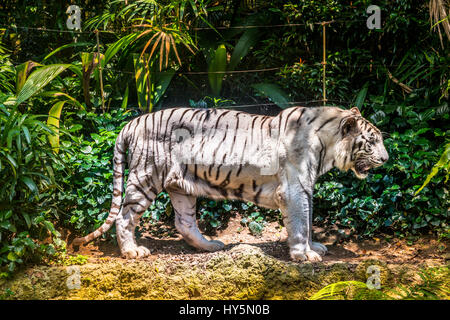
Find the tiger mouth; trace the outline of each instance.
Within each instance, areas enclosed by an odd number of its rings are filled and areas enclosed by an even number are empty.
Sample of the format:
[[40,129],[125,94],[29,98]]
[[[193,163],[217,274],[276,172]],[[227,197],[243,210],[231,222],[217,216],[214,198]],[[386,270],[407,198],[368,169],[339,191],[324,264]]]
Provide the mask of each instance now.
[[356,174],[360,176],[367,176],[369,172],[370,169],[372,169],[372,167],[370,164],[364,163],[356,163],[355,167],[354,169]]

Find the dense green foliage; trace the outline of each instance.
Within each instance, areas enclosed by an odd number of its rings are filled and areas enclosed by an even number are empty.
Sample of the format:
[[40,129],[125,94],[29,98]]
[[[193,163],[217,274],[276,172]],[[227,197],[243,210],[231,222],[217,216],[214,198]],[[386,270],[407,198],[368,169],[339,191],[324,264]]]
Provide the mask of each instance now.
[[8,96],[2,95],[0,99],[0,174],[2,178],[2,185],[0,189],[0,259],[1,265],[7,265],[9,271],[14,270],[16,264],[26,261],[36,253],[51,254],[55,251],[53,245],[35,243],[35,239],[43,240],[48,237],[48,232],[54,236],[60,236],[54,227],[56,205],[54,197],[57,192],[58,177],[55,173],[61,166],[61,159],[54,154],[47,138],[53,131],[41,121],[39,116],[21,112],[15,108],[10,108],[6,105]]
[[[53,253],[59,233],[53,227],[69,228],[82,235],[97,228],[108,215],[112,189],[112,151],[116,136],[126,122],[141,113],[172,106],[221,107],[272,102],[283,108],[298,100],[309,106],[319,105],[322,98],[322,21],[335,20],[327,28],[326,80],[328,103],[346,108],[355,106],[386,134],[385,144],[390,156],[389,163],[375,171],[364,181],[357,180],[352,173],[329,172],[317,183],[314,205],[316,223],[347,228],[361,236],[372,236],[379,232],[403,235],[433,232],[448,236],[449,207],[448,164],[442,165],[421,192],[416,193],[440,158],[449,140],[448,73],[449,59],[448,38],[441,41],[434,28],[430,29],[430,14],[426,3],[406,1],[378,1],[382,11],[382,30],[368,30],[365,25],[367,1],[237,1],[228,3],[224,1],[120,1],[86,2],[83,8],[83,31],[74,43],[75,34],[22,28],[27,27],[65,30],[66,8],[59,3],[6,1],[0,15],[8,26],[0,26],[0,171],[3,182],[0,191],[0,265],[12,271],[16,265],[34,256]],[[225,227],[231,214],[237,211],[243,216],[242,225],[256,235],[263,231],[265,222],[272,219],[281,221],[279,212],[259,208],[249,202],[199,200],[198,218],[203,228],[210,232]],[[167,194],[163,192],[144,215],[146,219],[172,221],[171,207]],[[101,29],[99,49],[91,30]],[[232,73],[234,70],[269,69],[259,72]],[[101,98],[100,66],[102,70],[104,105]]]
[[[68,129],[74,136],[73,140],[61,142],[64,147],[71,150],[65,160],[72,168],[72,173],[63,180],[63,192],[59,192],[59,205],[68,213],[64,221],[71,223],[76,230],[83,230],[87,227],[92,230],[100,226],[107,216],[111,205],[112,193],[112,156],[115,140],[122,127],[131,116],[130,112],[113,111],[111,114],[107,113],[100,117],[94,113],[81,110],[68,115],[71,123],[66,122]],[[91,132],[88,134],[83,132],[86,127],[91,127],[86,132]]]

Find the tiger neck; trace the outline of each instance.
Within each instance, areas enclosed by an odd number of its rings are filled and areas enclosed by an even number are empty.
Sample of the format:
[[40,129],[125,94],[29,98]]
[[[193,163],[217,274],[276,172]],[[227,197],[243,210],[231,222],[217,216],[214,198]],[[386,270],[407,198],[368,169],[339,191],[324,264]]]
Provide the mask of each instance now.
[[339,135],[327,133],[323,133],[321,134],[317,134],[318,142],[318,146],[315,152],[318,165],[316,179],[338,165],[337,155],[341,153],[339,141],[341,139]]

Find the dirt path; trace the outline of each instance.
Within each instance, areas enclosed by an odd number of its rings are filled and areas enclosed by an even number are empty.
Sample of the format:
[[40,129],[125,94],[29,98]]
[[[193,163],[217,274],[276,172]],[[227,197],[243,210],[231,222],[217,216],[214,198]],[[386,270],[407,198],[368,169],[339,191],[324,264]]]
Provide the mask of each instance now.
[[432,237],[424,237],[410,245],[406,240],[384,239],[358,242],[342,240],[336,230],[314,229],[317,239],[328,246],[329,252],[320,263],[302,263],[290,261],[286,238],[286,230],[274,222],[267,224],[260,238],[253,236],[248,229],[241,226],[239,216],[228,222],[227,228],[211,238],[219,239],[226,244],[225,250],[212,253],[200,252],[186,244],[171,226],[159,225],[153,227],[143,234],[139,242],[152,250],[152,256],[141,260],[125,260],[120,257],[118,247],[111,242],[95,241],[75,251],[69,246],[69,253],[89,256],[87,264],[70,266],[31,266],[17,274],[10,280],[0,280],[0,295],[12,299],[221,299],[307,299],[326,285],[340,281],[355,280],[368,283],[370,266],[378,268],[380,282],[383,288],[390,288],[400,284],[410,285],[420,280],[418,271],[435,267],[439,270],[437,277],[443,280],[445,290],[450,291],[450,275],[448,269],[449,243],[440,241]]
[[[323,257],[323,262],[330,263],[346,262],[355,264],[368,259],[374,259],[393,264],[415,264],[440,265],[444,264],[450,260],[450,241],[439,241],[436,237],[430,236],[423,237],[413,242],[403,239],[388,239],[384,237],[361,241],[344,240],[344,236],[332,228],[327,230],[317,227],[313,227],[315,239],[328,246],[329,253]],[[239,244],[247,244],[260,248],[264,253],[282,261],[290,261],[288,248],[286,243],[287,235],[286,229],[282,227],[276,222],[267,223],[262,234],[258,236],[252,235],[249,230],[241,225],[239,215],[229,220],[226,229],[218,231],[216,236],[209,236],[210,239],[216,239],[225,243],[225,250],[228,250]],[[152,232],[145,232],[138,242],[151,250],[152,256],[146,260],[163,259],[171,259],[187,261],[203,260],[210,254],[196,250],[185,243],[181,236],[177,234],[174,227],[159,223],[151,228]],[[79,248],[76,252],[69,246],[69,253],[88,255],[93,262],[98,258],[121,258],[118,246],[110,242],[97,241]]]

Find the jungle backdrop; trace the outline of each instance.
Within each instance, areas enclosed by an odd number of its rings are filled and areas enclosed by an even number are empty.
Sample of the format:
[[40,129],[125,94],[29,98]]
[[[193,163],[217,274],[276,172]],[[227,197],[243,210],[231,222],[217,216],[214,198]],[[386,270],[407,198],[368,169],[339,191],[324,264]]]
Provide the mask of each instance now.
[[[112,193],[112,155],[116,136],[127,121],[141,114],[175,106],[188,106],[198,108],[231,108],[274,114],[283,108],[295,105],[313,107],[323,105],[323,22],[332,22],[326,25],[326,104],[349,108],[357,105],[363,115],[383,130],[390,159],[386,165],[373,171],[366,180],[357,180],[353,174],[331,170],[317,182],[314,199],[315,225],[337,226],[344,235],[366,238],[381,234],[387,237],[415,237],[430,233],[441,238],[449,238],[449,204],[448,178],[449,144],[449,46],[450,30],[447,4],[441,0],[423,1],[257,1],[161,0],[95,1],[4,1],[0,6],[0,252],[1,276],[7,276],[24,262],[55,259],[66,249],[59,232],[67,228],[77,235],[84,235],[100,226],[108,215]],[[263,232],[266,221],[281,220],[279,212],[259,208],[251,203],[199,199],[198,217],[203,230],[211,233],[225,226],[233,212],[241,212],[243,226],[255,234]],[[167,194],[163,192],[145,214],[145,225],[160,221],[172,223],[173,215]],[[73,3],[81,8],[81,30],[68,30],[66,9]],[[368,30],[366,9],[371,3],[381,7],[381,29]],[[114,242],[114,231],[103,236]]]

